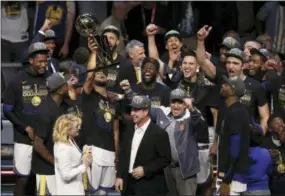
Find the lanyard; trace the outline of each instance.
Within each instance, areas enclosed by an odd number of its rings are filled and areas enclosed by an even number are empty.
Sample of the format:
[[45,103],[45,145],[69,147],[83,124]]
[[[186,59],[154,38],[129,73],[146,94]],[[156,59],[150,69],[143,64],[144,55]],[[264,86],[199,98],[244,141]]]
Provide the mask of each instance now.
[[[155,15],[156,11],[156,3],[154,3],[152,9],[151,21],[149,22],[152,24],[154,24]],[[146,27],[146,21],[144,8],[145,7],[141,6],[142,17],[144,28]]]

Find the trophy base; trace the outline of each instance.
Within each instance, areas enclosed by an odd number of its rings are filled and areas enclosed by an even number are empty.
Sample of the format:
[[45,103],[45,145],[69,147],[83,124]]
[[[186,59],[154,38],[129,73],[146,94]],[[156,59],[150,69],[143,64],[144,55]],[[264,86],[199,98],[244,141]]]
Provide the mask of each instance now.
[[99,70],[106,69],[116,66],[120,64],[120,62],[114,62],[114,63],[103,66],[100,66],[93,69],[87,70],[87,72],[94,72]]

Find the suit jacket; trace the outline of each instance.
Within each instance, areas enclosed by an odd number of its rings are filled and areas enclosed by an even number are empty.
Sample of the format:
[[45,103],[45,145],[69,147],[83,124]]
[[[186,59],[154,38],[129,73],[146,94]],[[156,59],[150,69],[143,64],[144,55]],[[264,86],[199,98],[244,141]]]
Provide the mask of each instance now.
[[[139,146],[137,153],[134,164],[134,168],[141,166],[143,167],[145,176],[138,180],[132,180],[134,184],[132,186],[134,191],[136,195],[163,195],[168,192],[165,180],[164,172],[164,168],[170,163],[171,159],[171,155],[169,138],[167,133],[162,129],[152,122],[148,126]],[[118,178],[122,178],[124,182],[122,194],[124,195],[128,193],[128,189],[130,186],[130,182],[128,178],[129,174],[128,169],[129,171],[130,157],[131,153],[132,141],[134,134],[134,123],[130,123],[126,123],[126,124],[124,136],[122,140],[119,156],[119,160],[117,176]]]
[[64,143],[58,142],[57,141],[54,145],[55,167],[56,189],[56,195],[84,195],[85,193],[83,184],[82,175],[86,170],[86,168],[82,163],[82,159],[81,161],[82,154],[79,149],[75,144],[69,145]]

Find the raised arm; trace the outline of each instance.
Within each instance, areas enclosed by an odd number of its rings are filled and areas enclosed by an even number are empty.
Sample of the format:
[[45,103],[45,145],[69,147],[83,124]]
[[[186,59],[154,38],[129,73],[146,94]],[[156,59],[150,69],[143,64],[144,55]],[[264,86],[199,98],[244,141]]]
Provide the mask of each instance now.
[[152,24],[151,24],[146,27],[146,32],[148,39],[148,43],[149,57],[151,57],[159,61],[160,66],[159,69],[159,73],[161,78],[163,78],[164,67],[164,63],[160,60],[159,55],[159,53],[156,45],[155,38],[155,34],[157,34],[159,30],[159,29],[156,25]]
[[76,10],[75,6],[76,6],[74,1],[67,1],[67,17],[66,26],[64,42],[59,54],[65,57],[68,55],[69,51],[69,45],[71,40],[72,34],[74,23]]
[[206,38],[209,34],[212,28],[211,26],[205,25],[198,31],[197,36],[197,52],[196,50],[198,64],[199,64],[201,68],[207,77],[211,79],[214,79],[216,75],[216,68],[214,64],[206,57],[205,40]]
[[[91,51],[89,57],[89,59],[87,67],[87,71],[89,70],[95,69],[96,67],[96,53],[98,46],[96,42],[90,37],[88,39],[88,46]],[[94,77],[94,72],[92,71],[88,71],[90,72],[87,72],[87,76],[84,84],[83,89],[86,94],[89,94],[92,88],[93,81]]]

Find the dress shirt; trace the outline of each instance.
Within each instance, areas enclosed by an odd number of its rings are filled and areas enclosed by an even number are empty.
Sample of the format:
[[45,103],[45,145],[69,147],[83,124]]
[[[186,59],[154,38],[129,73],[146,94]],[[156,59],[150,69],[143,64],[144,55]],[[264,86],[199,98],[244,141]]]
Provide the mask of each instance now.
[[136,124],[135,128],[135,132],[132,141],[131,153],[130,160],[129,169],[129,173],[132,173],[133,171],[133,167],[136,157],[139,146],[144,135],[151,121],[150,118],[142,127],[138,128]]

